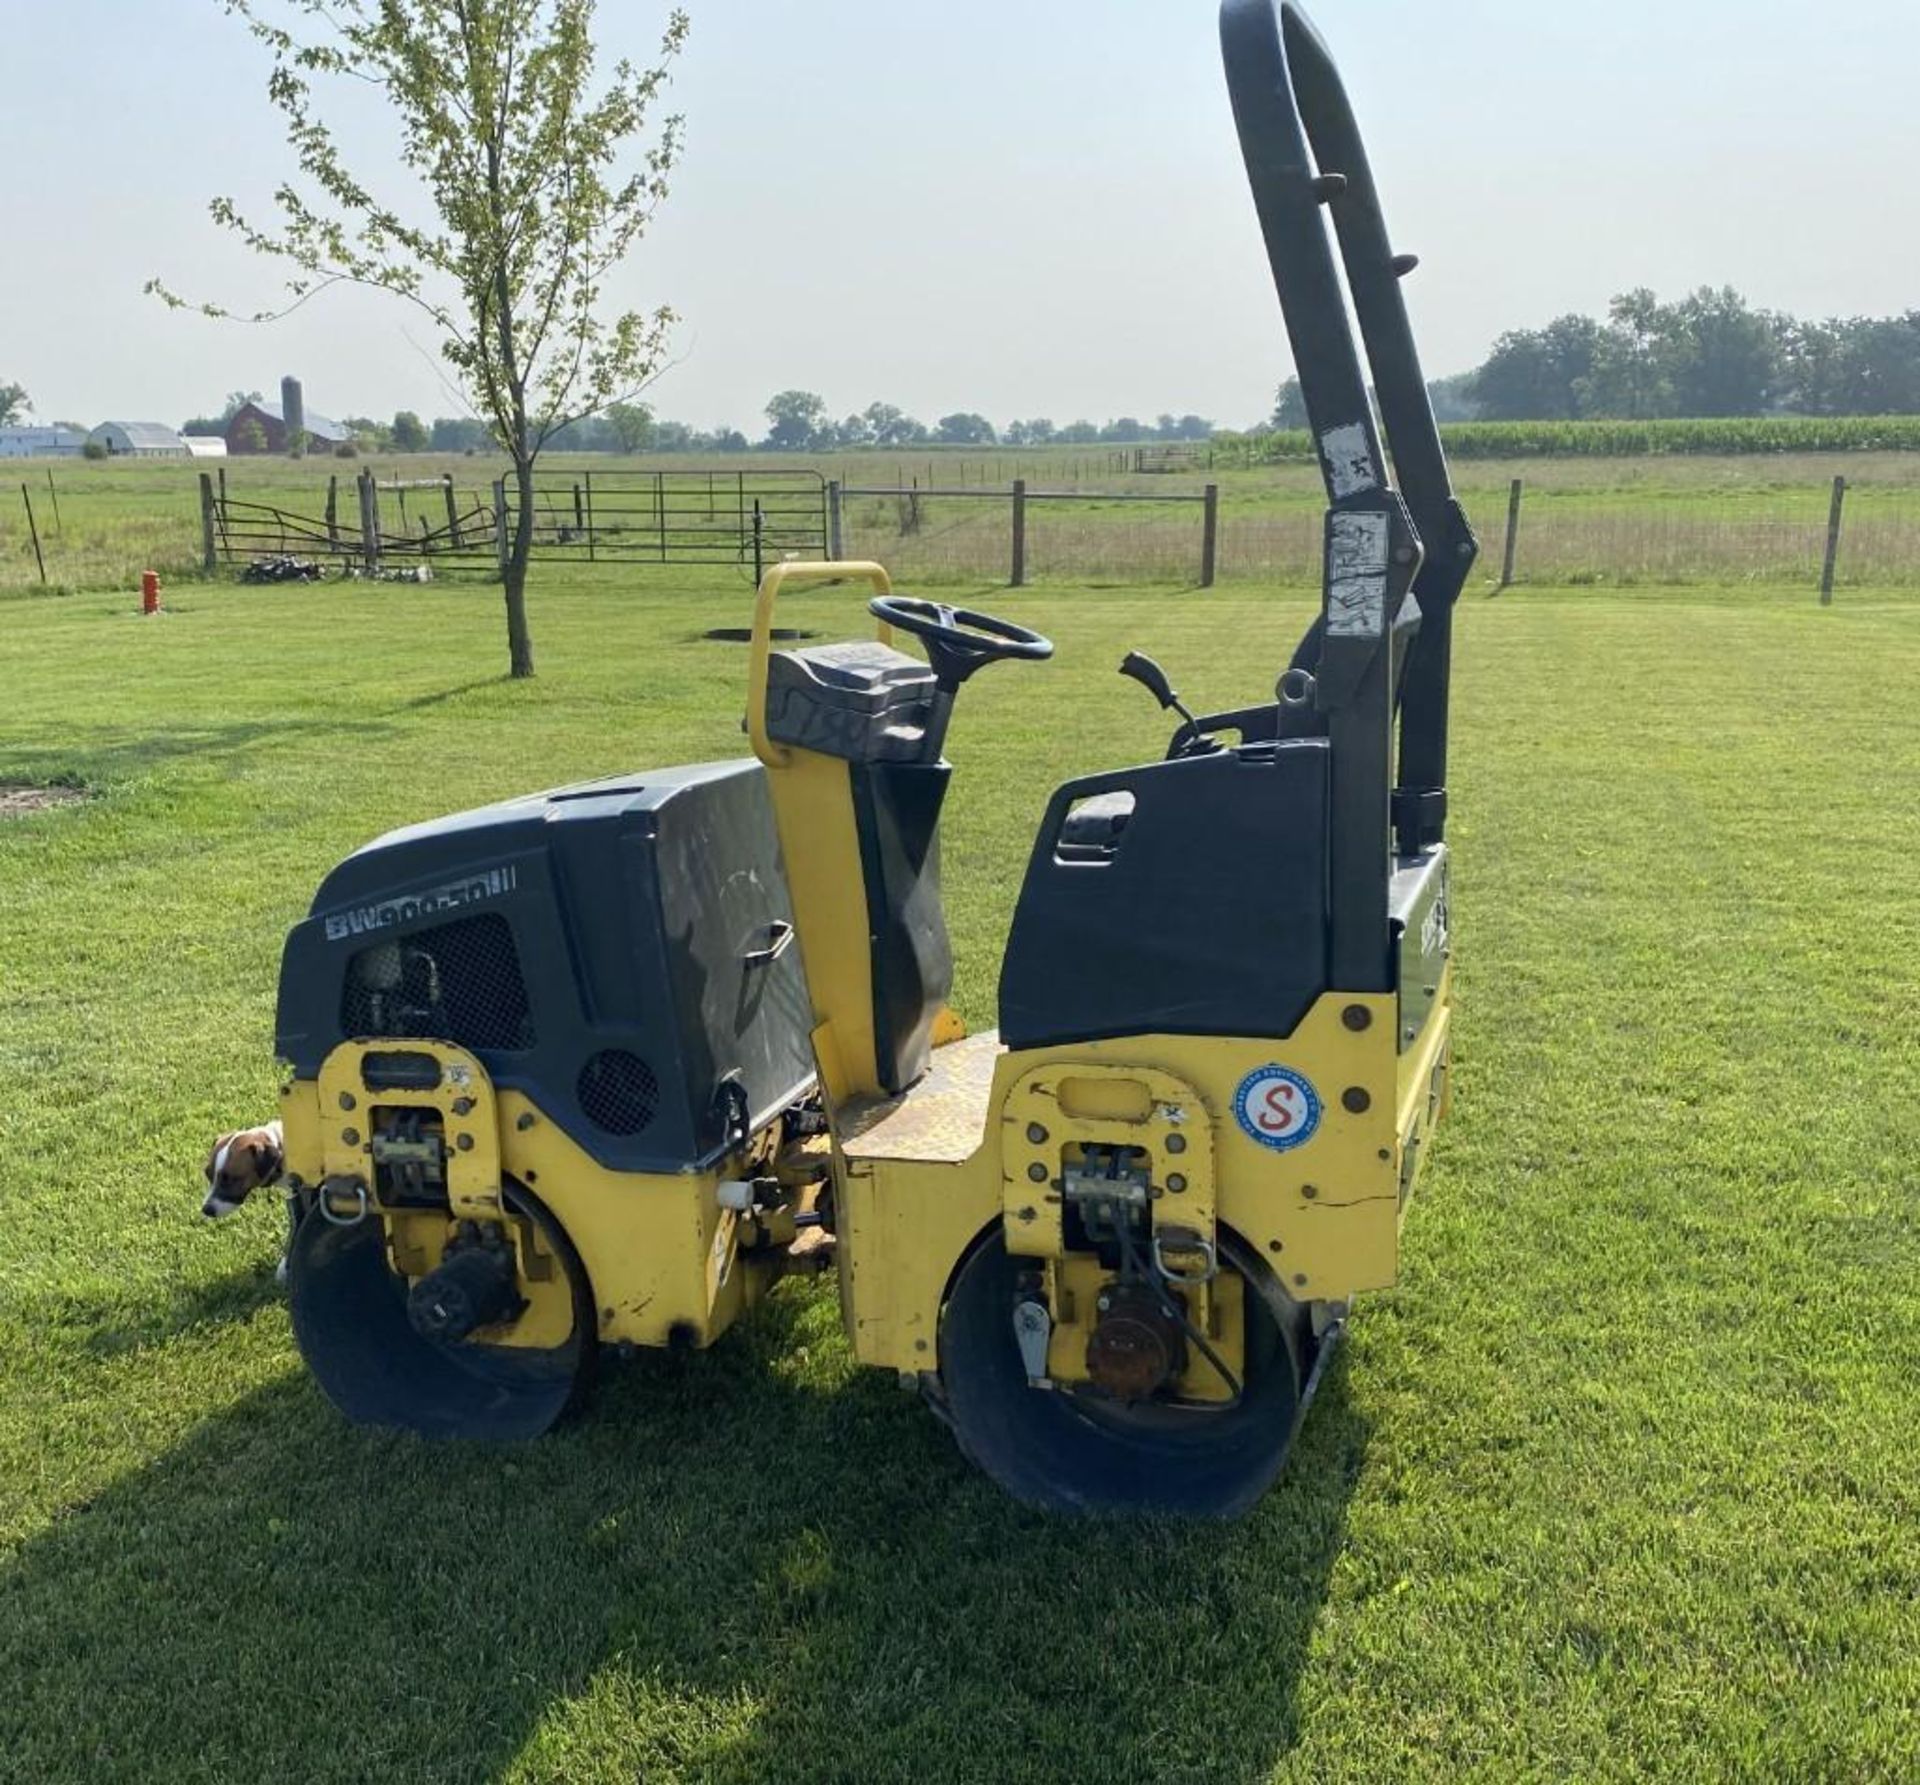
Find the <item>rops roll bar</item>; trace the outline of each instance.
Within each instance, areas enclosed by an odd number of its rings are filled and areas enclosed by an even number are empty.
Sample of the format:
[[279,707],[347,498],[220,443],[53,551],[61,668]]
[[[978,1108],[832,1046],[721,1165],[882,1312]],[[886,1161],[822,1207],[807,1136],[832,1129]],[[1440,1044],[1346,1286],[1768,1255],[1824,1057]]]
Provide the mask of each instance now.
[[[1393,252],[1358,126],[1326,44],[1293,0],[1222,0],[1220,23],[1224,64],[1236,125],[1328,497],[1321,633],[1311,698],[1326,724],[1332,753],[1330,870],[1333,917],[1330,966],[1336,986],[1381,990],[1387,982],[1387,887],[1393,833],[1406,854],[1443,839],[1451,612],[1478,548],[1452,488],[1399,284],[1416,260]],[[1390,480],[1365,374],[1370,371],[1399,489]],[[1348,320],[1345,292],[1350,291],[1365,350],[1365,369]],[[1399,691],[1399,777],[1391,775],[1396,685]],[[1337,265],[1321,213],[1330,211],[1341,252]]]

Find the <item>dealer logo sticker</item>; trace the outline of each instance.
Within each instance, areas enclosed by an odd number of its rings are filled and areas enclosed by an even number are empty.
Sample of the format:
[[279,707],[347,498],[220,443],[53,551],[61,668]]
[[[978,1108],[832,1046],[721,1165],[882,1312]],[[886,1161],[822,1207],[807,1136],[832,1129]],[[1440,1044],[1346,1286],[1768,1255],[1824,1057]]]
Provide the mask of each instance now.
[[1276,1063],[1255,1068],[1242,1080],[1234,1096],[1234,1110],[1241,1129],[1258,1144],[1277,1150],[1289,1150],[1307,1142],[1318,1129],[1323,1105],[1310,1082],[1303,1075]]

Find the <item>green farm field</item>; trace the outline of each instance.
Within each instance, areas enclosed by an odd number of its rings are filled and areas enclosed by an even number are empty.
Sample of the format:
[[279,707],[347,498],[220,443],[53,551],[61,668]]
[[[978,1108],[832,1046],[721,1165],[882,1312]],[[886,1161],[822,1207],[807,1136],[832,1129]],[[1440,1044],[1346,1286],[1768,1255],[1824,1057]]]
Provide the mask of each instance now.
[[[272,1000],[279,942],[328,865],[381,828],[568,778],[739,753],[744,653],[701,634],[747,616],[738,576],[535,577],[536,681],[506,682],[497,590],[482,586],[170,589],[171,614],[144,621],[128,588],[0,603],[9,698],[0,719],[0,779],[84,788],[89,798],[0,824],[0,1777],[12,1780],[1204,1781],[1910,1779],[1920,1773],[1920,1025],[1919,594],[1858,584],[1828,608],[1788,584],[1522,588],[1462,602],[1454,695],[1459,1019],[1455,1109],[1406,1224],[1402,1285],[1366,1301],[1277,1491],[1230,1528],[1052,1522],[1006,1503],[892,1379],[853,1370],[828,1287],[789,1284],[713,1353],[614,1366],[582,1417],[517,1451],[432,1446],[347,1428],[304,1376],[275,1285],[278,1209],[203,1223],[198,1168],[213,1133],[272,1108]],[[1159,753],[1164,725],[1112,668],[1129,645],[1155,653],[1202,708],[1265,698],[1313,597],[1236,581],[1208,593],[1056,582],[1019,593],[972,584],[975,599],[1056,637],[1052,664],[997,667],[969,686],[955,722],[947,874],[964,1015],[992,1021],[996,959],[1034,821],[1059,777]],[[856,597],[797,595],[788,616],[829,631],[859,624]]]

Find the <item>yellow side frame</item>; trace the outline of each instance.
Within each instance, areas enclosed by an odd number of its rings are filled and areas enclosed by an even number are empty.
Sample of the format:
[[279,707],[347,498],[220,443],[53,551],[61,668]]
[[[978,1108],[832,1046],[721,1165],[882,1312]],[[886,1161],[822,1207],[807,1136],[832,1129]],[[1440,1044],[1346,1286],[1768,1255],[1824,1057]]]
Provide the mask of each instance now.
[[[1015,1162],[1002,1137],[1025,1134],[1009,1099],[1035,1069],[1161,1072],[1195,1086],[1212,1139],[1216,1218],[1264,1261],[1295,1300],[1342,1303],[1358,1292],[1389,1287],[1397,1276],[1399,1220],[1447,1088],[1451,984],[1443,980],[1435,1007],[1416,1043],[1404,1056],[1397,1052],[1397,998],[1388,994],[1325,993],[1286,1040],[1153,1035],[1005,1053],[997,1061],[979,1148],[954,1162],[854,1157],[847,1161],[840,1206],[844,1302],[856,1356],[863,1362],[914,1371],[935,1367],[939,1311],[952,1273],[970,1245],[1002,1221],[1027,1161]],[[1241,1132],[1230,1106],[1235,1091],[1249,1071],[1275,1063],[1303,1074],[1321,1097],[1320,1123],[1311,1141],[1286,1152],[1264,1147]],[[1066,1119],[1049,1142],[1074,1139],[1075,1124]]]
[[[374,1108],[419,1107],[441,1110],[448,1144],[447,1167],[452,1218],[505,1219],[522,1262],[522,1285],[535,1307],[490,1342],[538,1347],[557,1343],[572,1319],[544,1306],[540,1288],[552,1277],[540,1258],[528,1256],[525,1232],[506,1215],[499,1196],[503,1175],[521,1183],[551,1211],[582,1261],[593,1293],[597,1334],[602,1341],[662,1346],[675,1339],[703,1348],[719,1336],[762,1289],[767,1274],[739,1252],[737,1215],[719,1204],[720,1181],[760,1170],[776,1131],[767,1131],[741,1156],[699,1173],[650,1174],[616,1171],[600,1165],[522,1092],[495,1089],[476,1058],[447,1043],[410,1040],[344,1043],[327,1057],[317,1078],[291,1081],[281,1092],[286,1172],[314,1191],[331,1182],[337,1210],[348,1212],[351,1183],[372,1187],[369,1116]],[[433,1210],[384,1216],[376,1207],[367,1218],[389,1220],[389,1259],[404,1275],[417,1276],[437,1265],[452,1219]],[[360,1066],[365,1053],[398,1046],[432,1055],[442,1062],[442,1085],[430,1090],[364,1090]],[[453,1114],[459,1099],[471,1105],[464,1114]]]

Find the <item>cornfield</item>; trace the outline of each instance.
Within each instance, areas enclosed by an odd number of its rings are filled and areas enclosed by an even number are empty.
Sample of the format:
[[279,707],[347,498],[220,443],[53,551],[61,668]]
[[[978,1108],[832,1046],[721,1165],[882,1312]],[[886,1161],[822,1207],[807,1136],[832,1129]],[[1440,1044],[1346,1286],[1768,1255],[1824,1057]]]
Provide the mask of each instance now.
[[[1474,422],[1443,424],[1441,431],[1449,456],[1465,460],[1552,457],[1619,458],[1664,455],[1742,455],[1804,452],[1920,451],[1920,416],[1865,416],[1831,417],[1780,415],[1701,419]],[[1250,437],[1245,443],[1249,464],[1313,459],[1312,435],[1303,428]]]

